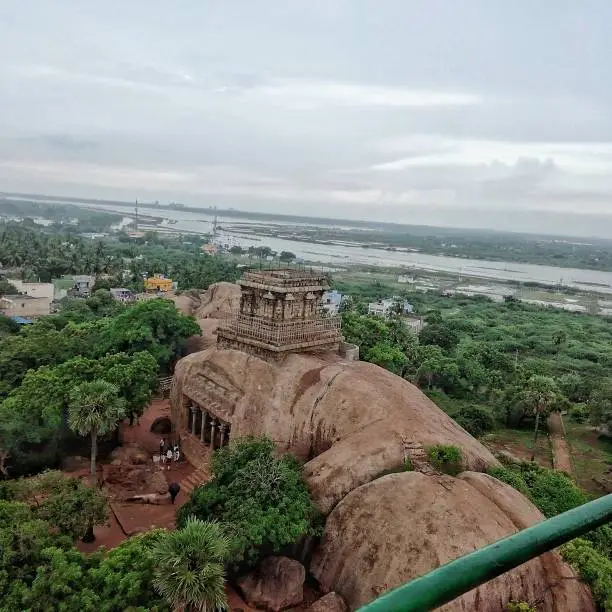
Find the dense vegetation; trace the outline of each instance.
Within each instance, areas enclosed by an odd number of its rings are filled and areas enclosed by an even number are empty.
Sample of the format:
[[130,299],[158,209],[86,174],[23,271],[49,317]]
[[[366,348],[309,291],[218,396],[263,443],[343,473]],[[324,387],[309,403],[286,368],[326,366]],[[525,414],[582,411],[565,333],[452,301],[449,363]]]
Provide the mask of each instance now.
[[55,516],[70,513],[80,515],[77,524],[85,524],[87,517],[67,496],[56,504],[52,513],[13,499],[6,499],[7,494],[0,489],[0,612],[61,610],[65,612],[118,612],[131,611],[168,612],[196,602],[201,606],[204,601],[210,606],[225,603],[223,558],[227,542],[217,526],[195,521],[182,530],[171,532],[157,529],[132,537],[107,553],[103,549],[88,555],[80,553],[72,544],[73,533],[54,521]]
[[610,390],[612,386],[612,327],[606,318],[528,305],[511,300],[499,305],[481,297],[444,297],[434,294],[403,292],[400,297],[408,299],[427,323],[418,337],[410,332],[399,316],[384,320],[363,314],[366,302],[390,295],[392,290],[376,282],[366,286],[337,282],[336,287],[351,296],[343,316],[343,333],[348,341],[359,344],[361,358],[378,364],[418,384],[444,409],[476,436],[492,428],[494,416],[512,427],[534,422],[537,416],[544,417],[553,409],[568,410],[578,418],[590,419],[599,426],[612,423],[612,406]]
[[126,286],[138,291],[143,290],[143,276],[159,273],[173,278],[181,289],[205,289],[209,284],[222,280],[232,281],[237,278],[238,272],[234,263],[204,254],[200,249],[203,239],[184,240],[181,236],[161,237],[151,231],[139,240],[130,239],[124,234],[102,240],[93,240],[81,237],[72,226],[66,226],[42,228],[33,223],[0,223],[0,262],[13,276],[22,280],[48,282],[63,275],[78,274],[101,274],[110,275],[105,286]]
[[[519,465],[508,465],[504,467],[491,469],[490,474],[512,486],[524,494],[549,518],[587,502],[589,498],[565,474],[542,468],[533,463],[524,463]],[[612,611],[612,526],[606,525],[587,534],[584,538],[571,541],[562,548],[563,557],[578,569],[582,578],[588,583],[598,604],[606,611]]]
[[275,444],[269,439],[244,438],[214,453],[212,463],[213,480],[194,490],[190,501],[180,508],[178,515],[178,526],[185,526],[189,517],[193,516],[205,520],[219,520],[224,526],[226,531],[231,537],[231,550],[229,558],[234,565],[253,565],[261,558],[280,551],[283,547],[296,544],[302,537],[315,534],[318,516],[303,479],[300,463],[291,455],[275,456]]
[[14,474],[27,473],[55,465],[72,440],[69,428],[69,408],[75,403],[74,394],[80,385],[103,381],[112,384],[125,404],[125,415],[134,417],[142,413],[156,387],[158,374],[168,372],[175,360],[180,357],[187,338],[200,332],[194,320],[179,313],[172,302],[159,299],[146,301],[127,306],[118,305],[105,290],[99,290],[92,298],[78,302],[78,307],[69,306],[56,315],[42,318],[35,323],[5,337],[0,346],[0,449],[10,454],[10,465]]

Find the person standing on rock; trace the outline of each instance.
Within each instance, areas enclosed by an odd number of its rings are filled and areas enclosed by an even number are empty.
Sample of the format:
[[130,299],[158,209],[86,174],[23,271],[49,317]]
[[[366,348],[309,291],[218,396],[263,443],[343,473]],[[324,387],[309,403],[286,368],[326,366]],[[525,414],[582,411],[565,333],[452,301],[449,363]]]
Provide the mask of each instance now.
[[159,445],[160,451],[160,458],[164,456],[164,452],[165,442],[163,438],[161,438],[160,441]]
[[180,486],[177,482],[173,482],[169,485],[168,490],[172,504],[174,504],[177,496],[180,491]]
[[166,452],[166,461],[168,465],[167,469],[170,470],[170,464],[172,463],[173,457],[173,452],[169,445],[168,448]]

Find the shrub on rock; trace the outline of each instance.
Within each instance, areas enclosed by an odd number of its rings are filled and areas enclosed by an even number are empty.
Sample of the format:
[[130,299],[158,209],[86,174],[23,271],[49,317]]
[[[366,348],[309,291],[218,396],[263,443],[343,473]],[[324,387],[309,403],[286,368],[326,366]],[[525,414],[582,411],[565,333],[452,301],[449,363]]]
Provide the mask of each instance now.
[[189,502],[178,510],[178,526],[183,526],[191,515],[204,520],[217,520],[224,524],[227,532],[232,538],[231,562],[253,565],[261,558],[299,541],[301,537],[315,534],[318,520],[318,513],[310,498],[303,476],[300,463],[291,455],[276,456],[274,443],[266,438],[243,438],[214,453],[212,463],[213,480],[195,489]]

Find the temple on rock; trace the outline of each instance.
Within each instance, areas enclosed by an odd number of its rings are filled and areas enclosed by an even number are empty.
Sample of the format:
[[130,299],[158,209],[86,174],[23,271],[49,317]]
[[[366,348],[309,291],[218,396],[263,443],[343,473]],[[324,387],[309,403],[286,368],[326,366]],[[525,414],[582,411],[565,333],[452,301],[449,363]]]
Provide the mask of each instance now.
[[277,358],[289,352],[310,352],[337,351],[340,343],[340,317],[326,315],[323,308],[323,293],[329,289],[326,275],[314,272],[294,269],[247,271],[238,283],[241,288],[240,310],[216,330],[219,348],[232,348],[251,353],[264,358]]
[[[329,288],[325,274],[305,270],[280,268],[245,272],[238,284],[240,288],[239,308],[220,321],[217,331],[217,349],[232,349],[253,355],[270,362],[277,362],[290,353],[338,352],[341,344],[340,317],[327,315],[323,308],[323,295]],[[224,375],[208,368],[194,381],[186,386],[180,403],[182,414],[176,419],[183,434],[189,434],[182,442],[193,452],[196,440],[210,449],[220,448],[229,442],[235,405],[242,395]]]

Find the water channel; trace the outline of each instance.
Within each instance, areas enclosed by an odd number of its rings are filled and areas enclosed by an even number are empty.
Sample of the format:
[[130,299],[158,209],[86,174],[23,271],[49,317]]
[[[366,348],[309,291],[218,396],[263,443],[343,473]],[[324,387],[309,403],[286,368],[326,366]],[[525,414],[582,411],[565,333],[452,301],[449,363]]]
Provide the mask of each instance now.
[[[281,225],[277,223],[219,216],[218,225],[222,228],[218,235],[231,237],[233,242],[243,247],[268,245],[274,251],[290,251],[303,260],[339,267],[354,264],[399,268],[409,273],[411,268],[435,272],[441,272],[462,276],[503,281],[532,282],[555,286],[560,284],[588,291],[612,293],[612,272],[559,267],[511,262],[496,262],[403,251],[390,251],[380,248],[367,248],[342,244],[319,244],[254,234],[235,233],[231,231],[231,224],[252,224],[256,233],[256,227],[263,225]],[[211,233],[213,217],[204,213],[177,210],[170,211],[151,208],[139,208],[139,213],[149,217],[172,219],[175,223],[161,223],[169,229],[193,233]],[[104,205],[103,209],[126,213],[126,208]]]

